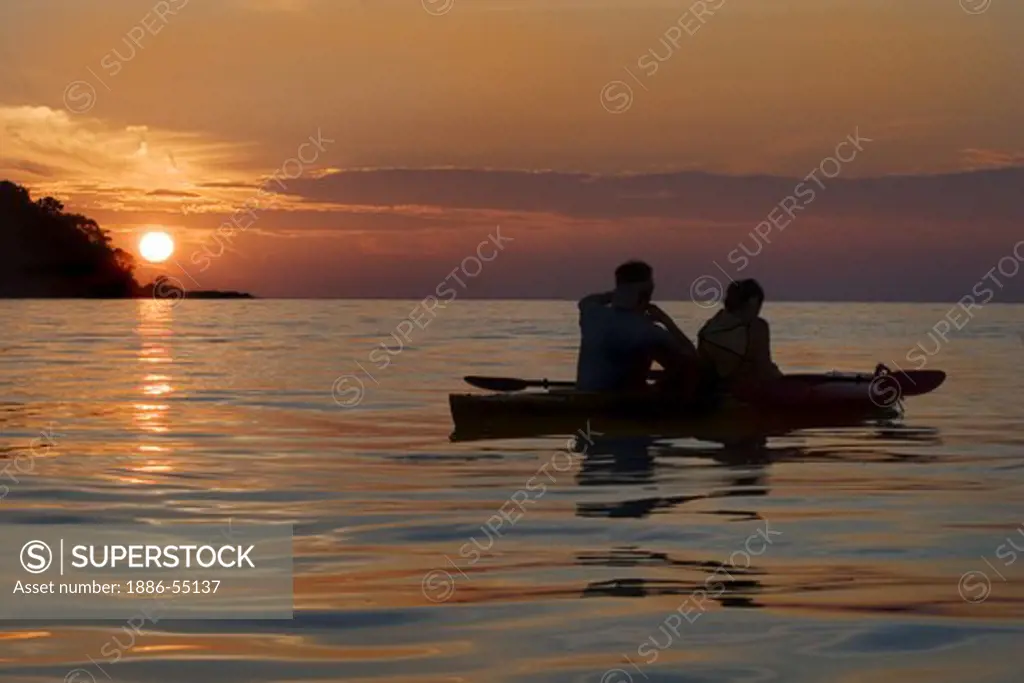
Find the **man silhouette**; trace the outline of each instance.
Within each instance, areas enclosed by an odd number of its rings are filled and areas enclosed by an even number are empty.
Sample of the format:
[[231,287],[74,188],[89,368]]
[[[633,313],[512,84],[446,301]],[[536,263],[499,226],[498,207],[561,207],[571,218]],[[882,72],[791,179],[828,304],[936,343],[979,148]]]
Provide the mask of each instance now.
[[593,294],[583,298],[578,304],[581,339],[578,360],[576,386],[578,390],[596,392],[645,390],[652,362],[656,362],[666,370],[665,379],[659,383],[692,397],[697,381],[697,355],[695,346],[665,312],[651,302],[655,286],[652,267],[643,261],[628,261],[615,270],[616,287],[613,291]]

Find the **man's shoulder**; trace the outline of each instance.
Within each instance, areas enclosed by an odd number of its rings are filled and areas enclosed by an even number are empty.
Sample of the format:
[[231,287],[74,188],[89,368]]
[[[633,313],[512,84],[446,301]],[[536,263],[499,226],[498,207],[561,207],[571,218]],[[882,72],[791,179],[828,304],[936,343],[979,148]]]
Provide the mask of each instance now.
[[577,302],[578,309],[581,311],[607,307],[611,302],[612,295],[608,292],[591,294],[584,297]]
[[581,318],[590,318],[590,319],[609,316],[611,310],[609,306],[583,299],[578,304],[579,313]]

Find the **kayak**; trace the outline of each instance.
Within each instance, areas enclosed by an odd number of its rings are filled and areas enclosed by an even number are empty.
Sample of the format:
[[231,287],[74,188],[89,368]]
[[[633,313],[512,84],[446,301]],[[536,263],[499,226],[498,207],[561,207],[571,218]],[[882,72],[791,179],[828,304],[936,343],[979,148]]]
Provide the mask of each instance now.
[[794,374],[785,376],[753,392],[739,393],[739,398],[764,409],[842,410],[873,407],[884,408],[896,407],[906,398],[928,394],[941,386],[946,378],[946,373],[938,370],[892,371],[880,364],[874,373],[845,373],[841,372]]
[[713,398],[695,406],[685,406],[676,397],[653,390],[628,394],[582,392],[567,388],[515,393],[450,394],[449,403],[455,428],[453,439],[475,438],[571,432],[591,422],[615,430],[660,430],[697,435],[701,433],[742,432],[768,435],[817,426],[850,425],[876,419],[891,419],[902,414],[902,400],[932,392],[945,381],[946,373],[936,370],[891,372],[880,367],[875,373],[813,373],[788,375],[757,391]]

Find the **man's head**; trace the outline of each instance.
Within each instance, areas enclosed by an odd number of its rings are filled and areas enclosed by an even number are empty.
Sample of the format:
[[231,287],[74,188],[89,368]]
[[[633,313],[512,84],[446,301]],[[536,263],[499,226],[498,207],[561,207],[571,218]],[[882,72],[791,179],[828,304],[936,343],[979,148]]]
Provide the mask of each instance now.
[[643,308],[650,302],[654,291],[653,270],[650,265],[642,261],[633,260],[624,263],[617,267],[615,271],[616,288],[613,304],[622,308]]

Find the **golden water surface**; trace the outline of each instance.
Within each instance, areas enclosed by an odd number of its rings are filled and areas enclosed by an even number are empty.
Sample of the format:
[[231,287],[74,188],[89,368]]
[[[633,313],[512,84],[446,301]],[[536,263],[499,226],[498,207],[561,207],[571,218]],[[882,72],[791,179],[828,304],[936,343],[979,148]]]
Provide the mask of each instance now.
[[[909,367],[906,356],[920,342],[928,366],[950,373],[939,392],[908,401],[904,419],[861,426],[796,432],[759,444],[702,442],[690,438],[590,436],[583,448],[566,449],[566,436],[452,443],[447,398],[466,373],[571,378],[577,331],[572,302],[456,302],[398,338],[391,336],[415,302],[62,302],[0,302],[0,467],[6,466],[0,512],[4,524],[142,524],[240,521],[294,526],[294,618],[290,621],[159,621],[132,635],[120,621],[23,620],[0,623],[0,680],[155,683],[364,681],[479,682],[918,681],[1020,681],[1024,635],[1024,549],[1024,475],[1024,307],[991,304],[939,344],[927,334],[949,308],[942,305],[775,304],[768,307],[779,364],[790,370],[871,370],[878,361]],[[665,306],[691,333],[709,312],[682,303]]]

